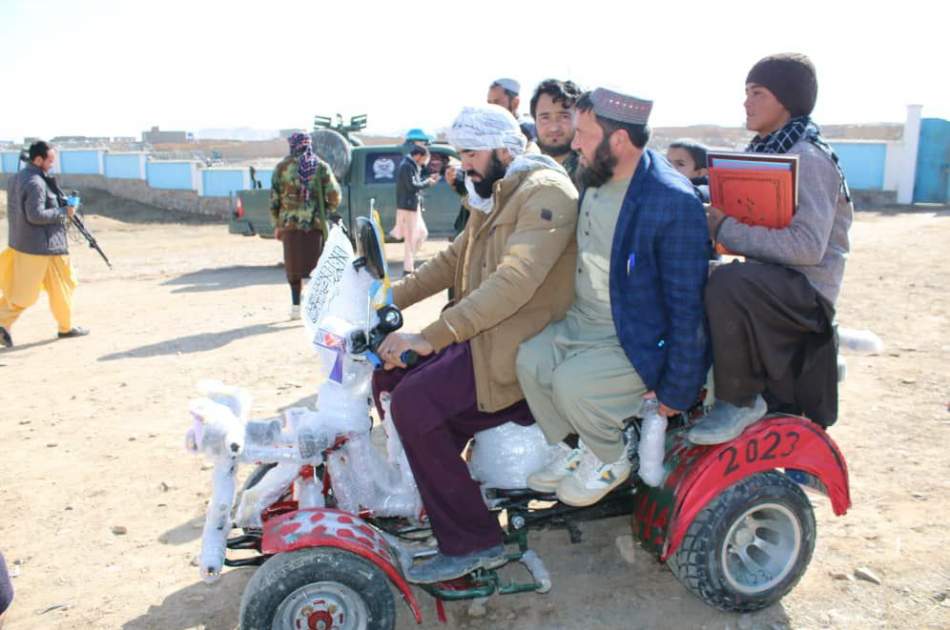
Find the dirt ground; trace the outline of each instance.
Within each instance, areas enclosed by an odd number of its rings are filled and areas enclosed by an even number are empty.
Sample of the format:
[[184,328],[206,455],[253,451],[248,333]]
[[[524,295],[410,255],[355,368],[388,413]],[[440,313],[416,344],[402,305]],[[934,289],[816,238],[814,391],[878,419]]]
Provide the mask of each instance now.
[[[168,214],[142,208],[123,219],[122,203],[102,199],[103,215],[87,219],[116,267],[110,272],[92,250],[75,245],[73,258],[81,281],[75,304],[75,322],[92,329],[89,337],[59,342],[44,299],[22,316],[13,330],[16,347],[0,354],[0,546],[15,577],[16,598],[4,629],[234,629],[242,590],[251,570],[230,570],[214,585],[203,584],[194,565],[210,482],[210,469],[184,449],[188,402],[199,379],[212,377],[247,387],[255,395],[254,416],[262,417],[315,399],[314,358],[299,323],[285,321],[289,302],[276,242],[228,235],[224,224],[154,222]],[[798,587],[778,605],[754,615],[728,615],[709,608],[683,589],[668,570],[632,544],[628,519],[620,518],[584,525],[584,542],[570,546],[565,531],[545,531],[532,539],[553,576],[554,588],[548,595],[520,595],[489,599],[485,617],[470,617],[467,603],[447,604],[450,628],[950,628],[950,414],[950,257],[950,211],[858,213],[852,233],[854,246],[838,311],[842,325],[875,330],[888,346],[883,354],[849,358],[849,376],[841,391],[841,420],[831,431],[849,462],[853,509],[835,518],[826,499],[813,493],[819,536],[812,565]],[[433,298],[407,312],[409,328],[418,329],[436,315],[442,298]],[[426,620],[422,628],[439,628],[432,599],[417,591]],[[400,628],[416,627],[402,602],[397,600]],[[853,578],[862,566],[879,576],[879,584]],[[431,254],[445,242],[428,244]]]

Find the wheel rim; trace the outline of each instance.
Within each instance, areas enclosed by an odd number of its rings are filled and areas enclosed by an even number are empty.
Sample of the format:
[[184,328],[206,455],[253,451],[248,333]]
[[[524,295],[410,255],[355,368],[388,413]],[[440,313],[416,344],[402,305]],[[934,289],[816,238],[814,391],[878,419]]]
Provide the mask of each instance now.
[[796,515],[783,504],[761,504],[749,509],[734,521],[727,534],[721,552],[721,562],[726,580],[733,589],[744,594],[756,594],[769,590],[786,578],[793,568],[800,553],[802,544],[801,526]]
[[368,627],[369,611],[363,599],[355,590],[339,582],[322,581],[305,585],[297,589],[280,603],[273,620],[272,630],[363,630]]

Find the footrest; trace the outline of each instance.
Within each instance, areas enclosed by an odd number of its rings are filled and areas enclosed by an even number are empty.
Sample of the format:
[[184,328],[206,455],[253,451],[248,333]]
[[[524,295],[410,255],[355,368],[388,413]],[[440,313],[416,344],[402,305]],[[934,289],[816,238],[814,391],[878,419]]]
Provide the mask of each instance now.
[[548,493],[538,492],[529,488],[517,489],[506,489],[488,488],[484,491],[489,498],[506,499],[521,499],[548,500],[557,501],[555,493]]
[[227,539],[226,545],[228,549],[241,550],[252,550],[261,551],[261,536],[254,534],[245,534],[237,537]]
[[464,577],[436,584],[419,584],[418,586],[439,600],[450,601],[485,598],[496,592],[503,595],[530,592],[547,593],[552,585],[549,573],[538,555],[533,551],[528,551],[509,554],[509,562],[521,562],[531,575],[532,582],[519,582],[502,580],[495,569],[480,569]]

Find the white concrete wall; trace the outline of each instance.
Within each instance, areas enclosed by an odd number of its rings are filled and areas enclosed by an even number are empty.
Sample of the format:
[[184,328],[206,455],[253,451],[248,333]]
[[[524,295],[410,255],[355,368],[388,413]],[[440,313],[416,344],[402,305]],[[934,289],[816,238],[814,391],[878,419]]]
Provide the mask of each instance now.
[[198,195],[201,196],[203,191],[203,179],[196,163],[192,163],[191,167],[192,171],[192,175],[193,189],[197,191]]
[[883,190],[896,191],[898,188],[899,181],[904,158],[904,152],[903,141],[888,141],[887,143]]
[[903,150],[901,156],[901,162],[897,179],[897,202],[903,204],[912,204],[916,173],[916,166],[920,132],[921,111],[922,105],[908,105],[907,114],[902,141]]

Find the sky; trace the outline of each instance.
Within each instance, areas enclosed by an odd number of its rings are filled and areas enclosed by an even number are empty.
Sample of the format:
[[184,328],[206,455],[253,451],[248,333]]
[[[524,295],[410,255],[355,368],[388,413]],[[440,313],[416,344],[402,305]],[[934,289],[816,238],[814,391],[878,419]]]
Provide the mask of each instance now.
[[174,130],[238,127],[265,129],[310,127],[313,115],[368,114],[370,133],[401,133],[413,126],[432,131],[449,125],[463,105],[483,103],[491,80],[506,75],[521,81],[525,113],[532,88],[545,77],[570,78],[586,89],[603,86],[655,101],[652,127],[698,124],[741,125],[744,78],[755,61],[770,53],[792,51],[808,53],[818,70],[819,94],[813,118],[820,124],[904,122],[907,104],[922,104],[924,117],[950,118],[950,42],[946,31],[950,10],[944,2],[873,3],[842,0],[784,2],[682,1],[539,1],[422,2],[231,1],[0,0],[0,141],[61,135],[137,136],[154,125]]

